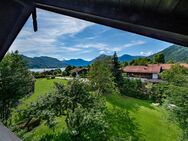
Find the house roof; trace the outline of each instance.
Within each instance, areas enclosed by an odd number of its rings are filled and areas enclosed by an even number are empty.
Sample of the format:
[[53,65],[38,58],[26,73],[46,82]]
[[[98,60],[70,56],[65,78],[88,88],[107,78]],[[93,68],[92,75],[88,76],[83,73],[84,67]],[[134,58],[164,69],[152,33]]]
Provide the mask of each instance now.
[[188,69],[188,64],[179,64],[182,66]]
[[148,64],[148,66],[152,67],[156,66],[160,66],[162,69],[163,70],[167,70],[171,68],[173,64]]
[[[169,69],[174,65],[176,64],[150,64],[147,66],[161,66],[162,68],[162,70],[167,70]],[[182,64],[184,63],[180,64],[178,64],[188,69],[188,64]]]
[[75,69],[71,70],[71,73],[76,72],[78,72],[89,69],[87,68],[73,68]]
[[154,65],[156,66],[128,66],[123,68],[123,72],[128,73],[160,73],[161,71],[161,66]]
[[[146,66],[128,66],[123,68],[122,71],[125,73],[129,73],[127,72],[132,73],[160,73],[162,69],[163,70],[167,70],[169,69],[174,65],[176,64],[149,64]],[[181,64],[179,65],[183,66],[188,69],[188,64]]]

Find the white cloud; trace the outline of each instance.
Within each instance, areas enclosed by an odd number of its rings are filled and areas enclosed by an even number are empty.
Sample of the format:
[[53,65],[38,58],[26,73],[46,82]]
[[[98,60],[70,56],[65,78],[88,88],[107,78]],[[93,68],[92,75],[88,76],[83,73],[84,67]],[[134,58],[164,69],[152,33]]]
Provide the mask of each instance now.
[[89,22],[57,14],[37,9],[38,10],[37,15],[38,13],[38,31],[33,33],[33,29],[31,24],[32,22],[31,17],[29,20],[26,25],[22,30],[13,44],[10,49],[11,50],[18,50],[22,53],[26,54],[41,55],[52,55],[53,53],[57,53],[57,51],[62,50],[59,52],[67,52],[67,51],[71,52],[80,51],[80,49],[71,47],[67,47],[63,44],[57,40],[59,39],[57,38],[62,38],[65,36],[73,36],[78,33],[82,31],[86,28],[93,25],[94,23]]
[[84,44],[79,44],[74,47],[86,49],[90,49],[89,48],[91,49],[92,47],[92,49],[103,50],[109,50],[108,45],[103,43],[88,43]]
[[100,51],[99,54],[106,54],[106,52],[104,51]]
[[130,43],[124,44],[123,48],[127,48],[131,47],[145,44],[145,42],[143,41],[137,40],[139,41],[131,41]]
[[115,51],[118,52],[122,51],[127,48],[136,46],[145,44],[145,42],[143,41],[138,40],[140,41],[132,41],[129,43],[125,44],[122,46],[118,46],[116,47],[108,45],[110,44],[104,43],[91,43],[79,44],[75,46],[75,48],[86,49],[94,49],[98,50],[100,54],[104,54],[105,53],[109,54],[115,52]]
[[59,48],[70,52],[74,52],[81,51],[81,49],[80,48],[68,47],[61,47]]
[[153,54],[153,52],[151,51],[147,51],[149,52],[140,52],[140,55],[145,56],[149,56]]

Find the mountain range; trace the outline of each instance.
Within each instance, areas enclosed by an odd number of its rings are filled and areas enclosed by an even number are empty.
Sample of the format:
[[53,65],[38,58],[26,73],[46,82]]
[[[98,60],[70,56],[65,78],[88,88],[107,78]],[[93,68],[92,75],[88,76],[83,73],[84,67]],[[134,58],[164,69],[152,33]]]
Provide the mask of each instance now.
[[[103,54],[99,56],[90,61],[87,61],[83,59],[75,59],[65,60],[61,61],[55,58],[45,56],[37,57],[32,57],[34,58],[25,56],[24,55],[22,56],[23,58],[26,62],[28,66],[28,68],[60,68],[65,67],[69,65],[75,66],[79,67],[77,66],[87,66],[94,62],[94,61],[102,59],[106,57],[111,57],[104,54]],[[137,58],[141,58],[144,56],[133,56],[125,54],[121,56],[120,55],[119,59],[121,62],[130,61]]]
[[[65,60],[61,61],[55,58],[44,56],[39,57],[35,57],[31,58],[32,57],[23,56],[24,59],[28,65],[29,68],[60,68],[65,67],[69,65],[76,66],[87,66],[94,62],[94,61],[99,60],[106,57],[111,57],[104,54],[103,54],[99,56],[90,61],[87,61],[83,59],[75,59]],[[176,63],[188,63],[188,48],[181,46],[177,45],[173,45],[159,52],[158,53],[160,53],[164,54],[166,62],[171,61],[175,62]],[[126,54],[123,55],[119,57],[119,62],[123,62],[127,61],[128,62],[134,59],[141,58],[145,57],[143,56],[133,56]],[[153,58],[157,53],[155,54],[149,56],[149,58]]]

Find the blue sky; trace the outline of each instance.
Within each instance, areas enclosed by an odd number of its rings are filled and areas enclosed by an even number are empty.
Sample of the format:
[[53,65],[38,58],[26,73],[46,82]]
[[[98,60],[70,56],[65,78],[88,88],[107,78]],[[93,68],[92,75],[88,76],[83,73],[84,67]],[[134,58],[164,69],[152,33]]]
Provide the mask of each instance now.
[[139,35],[128,32],[123,31],[109,27],[97,24],[58,14],[37,9],[38,23],[38,29],[37,33],[33,32],[32,22],[31,18],[29,19],[11,47],[9,51],[19,50],[19,52],[23,54],[31,57],[42,56],[48,56],[57,58],[61,60],[65,59],[80,58],[87,60],[90,60],[101,54],[111,55],[115,50],[119,56],[124,54],[137,55],[147,56],[160,51],[168,47],[172,44],[154,39]]

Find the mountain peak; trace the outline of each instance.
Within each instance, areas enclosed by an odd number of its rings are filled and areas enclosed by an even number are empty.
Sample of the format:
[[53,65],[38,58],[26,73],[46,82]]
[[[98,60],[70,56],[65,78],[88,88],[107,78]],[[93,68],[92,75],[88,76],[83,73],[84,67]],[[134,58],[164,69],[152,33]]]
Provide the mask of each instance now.
[[120,56],[119,59],[120,62],[126,62],[124,61],[128,62],[133,60],[134,59],[143,58],[143,56],[132,56],[127,54],[123,54],[125,55]]

